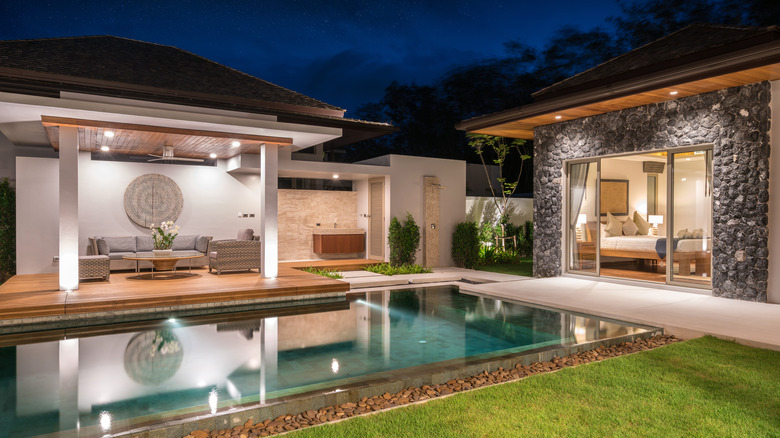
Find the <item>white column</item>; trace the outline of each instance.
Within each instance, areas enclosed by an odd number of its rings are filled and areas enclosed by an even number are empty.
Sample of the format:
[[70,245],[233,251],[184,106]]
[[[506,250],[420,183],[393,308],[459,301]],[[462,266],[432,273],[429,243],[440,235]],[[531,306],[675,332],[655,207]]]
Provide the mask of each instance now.
[[266,278],[276,278],[278,274],[278,237],[277,233],[278,209],[278,145],[262,144],[260,153],[261,159],[261,185],[263,192],[261,210],[261,228],[260,232],[262,244],[262,276]]
[[59,342],[59,415],[60,429],[64,431],[76,429],[78,426],[79,415],[78,402],[78,378],[79,356],[79,339],[67,339]]
[[78,232],[79,228],[78,205],[78,131],[76,127],[59,126],[59,286],[60,290],[78,290]]

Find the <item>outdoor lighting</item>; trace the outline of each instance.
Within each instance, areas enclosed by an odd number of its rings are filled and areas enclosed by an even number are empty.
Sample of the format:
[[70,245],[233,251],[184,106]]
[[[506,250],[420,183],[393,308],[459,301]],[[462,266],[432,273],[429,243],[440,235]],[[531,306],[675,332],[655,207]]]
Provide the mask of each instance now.
[[583,225],[587,223],[587,218],[586,214],[579,214],[577,219],[576,228],[576,238],[579,242],[583,240],[583,229],[584,229]]
[[105,137],[112,138],[116,135],[115,134],[113,131],[105,131],[103,134]]
[[111,428],[112,419],[111,414],[107,411],[102,411],[99,415],[99,423],[102,430],[102,431],[106,432],[110,430]]
[[212,153],[208,156],[213,159],[217,157],[217,154],[216,153]]
[[332,177],[334,179],[338,179],[339,177],[339,175],[337,174],[333,174]]
[[213,388],[209,393],[208,399],[208,403],[212,414],[216,414],[218,405],[218,392],[217,388]]
[[561,115],[557,115],[556,114],[555,119],[561,119],[562,117]]
[[677,95],[678,93],[678,91],[672,91],[668,94],[673,95]]
[[109,146],[103,145],[105,146],[101,146],[101,151],[106,152],[108,152],[110,150]]
[[234,147],[238,147],[242,144],[238,141],[232,141],[231,146],[231,147],[236,148]]
[[652,224],[653,226],[653,235],[657,235],[658,233],[658,226],[659,224],[663,224],[663,216],[661,215],[649,215],[648,218],[648,222]]
[[334,359],[333,357],[331,365],[331,369],[333,374],[338,374],[340,366],[338,361],[335,357]]

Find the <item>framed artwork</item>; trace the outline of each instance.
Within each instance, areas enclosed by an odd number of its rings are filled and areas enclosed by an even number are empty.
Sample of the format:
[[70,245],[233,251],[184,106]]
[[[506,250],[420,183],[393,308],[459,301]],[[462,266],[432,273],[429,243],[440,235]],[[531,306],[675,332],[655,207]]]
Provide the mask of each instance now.
[[604,217],[608,212],[614,215],[628,215],[628,208],[629,180],[601,179],[601,189],[600,214]]

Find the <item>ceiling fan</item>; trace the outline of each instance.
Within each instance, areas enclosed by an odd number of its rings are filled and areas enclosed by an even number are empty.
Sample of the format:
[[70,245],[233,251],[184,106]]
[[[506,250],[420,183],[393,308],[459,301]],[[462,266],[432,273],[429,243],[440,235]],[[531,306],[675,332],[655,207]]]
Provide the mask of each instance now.
[[165,144],[163,147],[163,151],[162,155],[148,154],[150,156],[154,158],[148,160],[148,162],[165,161],[176,161],[199,162],[204,162],[204,159],[195,158],[177,157],[174,156],[174,146]]

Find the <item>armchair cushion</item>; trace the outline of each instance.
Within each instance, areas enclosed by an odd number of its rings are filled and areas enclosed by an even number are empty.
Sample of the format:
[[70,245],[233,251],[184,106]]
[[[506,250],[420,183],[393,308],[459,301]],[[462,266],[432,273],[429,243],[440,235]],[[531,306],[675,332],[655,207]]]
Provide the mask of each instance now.
[[253,240],[254,233],[253,229],[239,229],[236,240],[240,241]]

